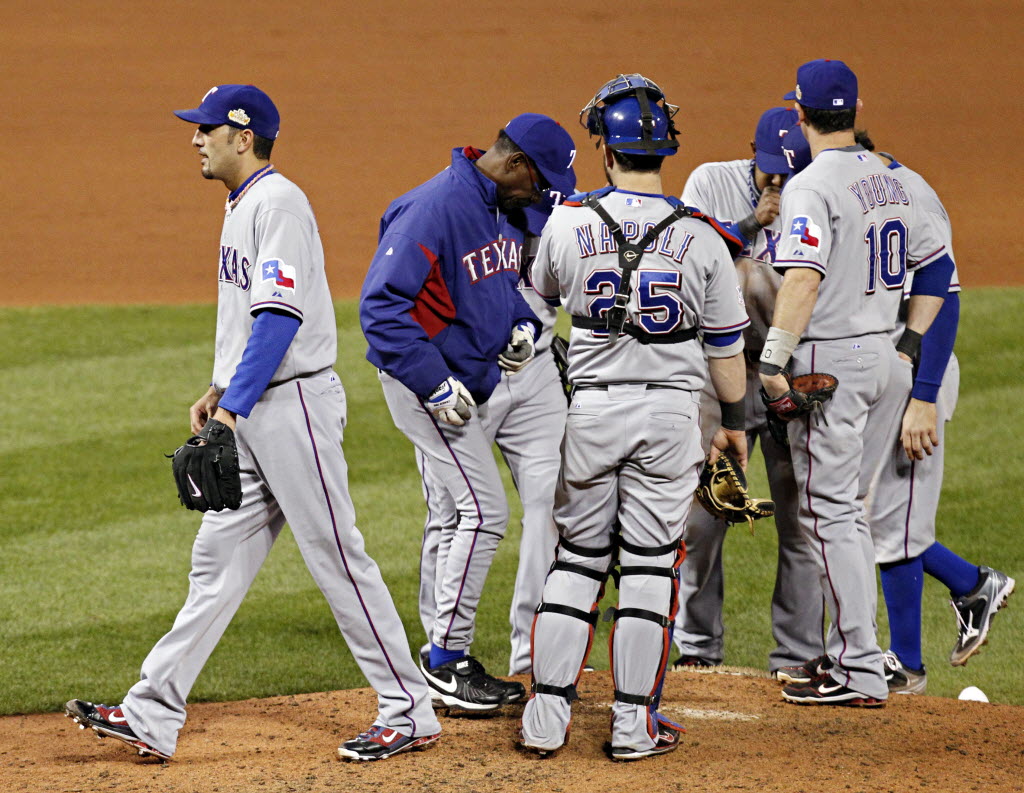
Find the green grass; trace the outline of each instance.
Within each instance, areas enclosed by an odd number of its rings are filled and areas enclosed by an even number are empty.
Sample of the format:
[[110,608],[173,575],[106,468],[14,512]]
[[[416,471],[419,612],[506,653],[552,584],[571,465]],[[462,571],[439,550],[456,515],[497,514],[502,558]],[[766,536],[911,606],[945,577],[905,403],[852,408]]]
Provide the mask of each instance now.
[[[213,306],[0,309],[4,345],[0,448],[0,714],[56,710],[69,697],[116,702],[136,679],[144,655],[170,625],[186,594],[191,545],[199,520],[178,505],[165,457],[187,434],[187,408],[205,389],[212,363]],[[1024,290],[1001,289],[966,292],[957,351],[963,371],[960,404],[947,436],[946,485],[939,517],[939,540],[968,559],[1002,569],[1022,580],[1024,555],[1017,533],[1024,507],[1024,460],[1012,433],[1024,425],[1021,391],[1024,354],[1016,344],[1016,315]],[[284,533],[192,692],[192,701],[234,699],[365,685],[288,532]],[[391,424],[373,369],[365,360],[353,302],[338,303],[340,371],[349,395],[349,423],[345,445],[358,524],[391,589],[414,647],[423,640],[416,608],[418,556],[423,509],[411,445]],[[1016,607],[999,613],[990,645],[965,668],[953,669],[945,662],[955,637],[954,618],[942,587],[929,579],[925,588],[924,646],[931,694],[954,697],[965,685],[979,685],[994,702],[1024,704],[1024,673],[1016,662],[1024,650],[1024,621]],[[726,543],[726,664],[763,667],[770,647],[769,603],[775,567],[775,532],[765,523],[754,536],[733,529]],[[475,653],[499,673],[507,664],[507,618],[519,538],[518,505],[507,478],[514,518],[490,575],[479,615]],[[602,622],[592,658],[599,668],[607,667],[607,624]],[[757,461],[751,465],[754,492],[767,491]]]

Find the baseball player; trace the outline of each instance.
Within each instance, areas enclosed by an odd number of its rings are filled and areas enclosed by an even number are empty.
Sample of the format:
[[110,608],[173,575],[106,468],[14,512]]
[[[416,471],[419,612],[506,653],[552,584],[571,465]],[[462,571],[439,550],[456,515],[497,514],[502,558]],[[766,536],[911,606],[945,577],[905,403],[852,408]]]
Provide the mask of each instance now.
[[[838,377],[839,388],[820,414],[790,421],[788,435],[800,494],[800,523],[819,561],[819,575],[831,622],[826,644],[829,667],[805,683],[792,683],[783,689],[783,699],[800,704],[882,706],[889,695],[875,629],[876,597],[873,544],[863,505],[870,481],[898,428],[912,380],[911,364],[898,356],[897,350],[913,351],[914,339],[927,330],[948,291],[954,267],[938,224],[925,199],[855,141],[853,128],[859,102],[856,76],[842,61],[816,59],[798,68],[796,89],[784,98],[793,99],[814,156],[812,164],[788,181],[781,200],[782,236],[777,251],[776,268],[786,271],[761,358],[760,371],[767,406],[784,417],[799,400],[784,373],[827,372]],[[905,334],[895,348],[890,338],[907,273],[916,267]],[[905,443],[914,443],[921,430],[904,428]]]
[[[497,443],[519,493],[523,511],[519,558],[510,611],[511,640],[509,675],[530,672],[530,637],[534,613],[539,603],[546,574],[553,560],[558,537],[552,514],[554,489],[560,463],[560,445],[565,423],[566,406],[563,388],[550,349],[557,309],[539,297],[525,278],[519,283],[521,293],[542,324],[535,358],[518,373],[505,373],[488,401],[479,407],[479,418],[486,437]],[[420,652],[424,665],[429,665],[429,643],[435,615],[438,557],[445,558],[459,518],[450,494],[438,483],[432,482],[417,453],[428,509],[421,555],[420,594],[420,615],[429,642]],[[515,256],[523,274],[536,252],[536,244],[554,203],[563,198],[555,193],[542,202],[504,217],[503,234],[516,242]]]
[[[771,108],[760,117],[751,146],[753,158],[702,164],[691,173],[682,194],[683,202],[717,218],[734,222],[749,241],[735,263],[751,325],[744,332],[748,384],[745,417],[748,446],[761,442],[775,514],[778,537],[778,563],[772,603],[772,630],[777,644],[768,657],[769,671],[803,663],[806,659],[823,654],[823,600],[808,596],[806,582],[814,579],[816,562],[800,531],[797,516],[797,491],[788,447],[776,441],[768,429],[765,408],[757,393],[759,383],[757,367],[781,278],[772,268],[781,232],[777,218],[781,187],[790,170],[782,149],[782,135],[796,123],[796,112],[786,108]],[[723,658],[723,587],[722,551],[728,524],[698,507],[690,511],[685,532],[687,556],[680,570],[680,606],[673,637],[681,653],[673,668],[720,665]],[[701,399],[701,426],[706,447],[719,423],[717,400],[707,385]]]
[[502,371],[519,372],[535,355],[540,323],[519,291],[518,244],[503,227],[503,215],[541,201],[550,188],[566,195],[575,178],[571,167],[576,150],[568,133],[547,116],[529,113],[512,119],[486,153],[471,147],[454,149],[450,168],[391,203],[382,219],[379,245],[363,286],[360,305],[361,326],[369,343],[368,360],[377,366],[392,419],[420,451],[430,482],[439,483],[454,502],[459,522],[436,573],[439,580],[429,657],[423,670],[436,704],[482,712],[525,697],[523,685],[494,679],[468,651],[473,638],[475,614],[489,566],[508,522],[508,504],[478,406],[486,403],[502,380]]
[[[901,443],[895,443],[877,473],[870,492],[868,513],[889,621],[890,647],[883,656],[889,693],[917,694],[925,692],[927,677],[921,650],[921,621],[923,573],[931,575],[948,587],[957,622],[957,640],[949,660],[954,665],[963,665],[984,644],[994,615],[1014,590],[1015,581],[1000,571],[970,563],[935,541],[935,523],[943,475],[945,423],[951,419],[958,398],[959,368],[953,350],[959,315],[959,281],[955,268],[943,306],[921,343],[911,397],[904,414],[904,425],[923,422],[927,432],[920,436],[921,447],[905,449]],[[897,161],[893,154],[878,153],[883,165],[902,180],[941,222],[947,248],[952,252],[952,230],[944,206],[923,177]],[[797,125],[784,138],[784,147],[795,173],[811,163],[810,145]],[[905,329],[905,314],[902,310],[892,338],[898,341]],[[871,152],[875,148],[865,132],[857,131],[856,140]],[[808,677],[808,670],[801,667],[791,670],[790,679]],[[910,275],[903,294],[909,296]],[[828,659],[813,659],[811,665]]]
[[274,169],[268,160],[279,129],[279,113],[267,94],[251,85],[220,85],[207,92],[198,108],[174,113],[198,126],[192,140],[205,178],[222,181],[229,191],[218,257],[218,310],[214,368],[211,387],[190,409],[191,430],[197,433],[210,418],[231,426],[236,434],[242,486],[241,506],[235,511],[206,512],[193,547],[189,594],[170,631],[157,643],[143,663],[141,679],[115,708],[72,699],[65,709],[81,726],[128,743],[142,754],[167,759],[174,754],[189,691],[231,619],[286,521],[361,670],[378,693],[379,715],[370,729],[338,747],[345,759],[375,760],[434,743],[440,731],[425,683],[410,654],[403,626],[375,562],[365,552],[349,494],[342,438],[346,415],[345,392],[333,367],[336,355],[336,326],[316,221],[304,192]]
[[609,750],[612,760],[634,760],[675,750],[681,728],[656,712],[678,600],[677,573],[684,556],[682,531],[705,456],[698,421],[699,394],[708,371],[722,404],[723,425],[714,436],[714,456],[729,448],[745,466],[743,329],[748,325],[732,259],[717,223],[685,208],[680,200],[664,195],[660,173],[662,161],[679,147],[671,118],[675,111],[654,82],[636,74],[618,76],[603,87],[580,114],[589,131],[601,138],[601,155],[611,186],[573,199],[553,211],[531,270],[533,286],[544,298],[559,299],[572,318],[569,377],[574,389],[567,419],[554,507],[560,542],[533,628],[533,694],[524,711],[519,747],[546,755],[565,744],[578,681],[592,643],[604,581],[618,562],[619,601],[610,643],[615,690]]

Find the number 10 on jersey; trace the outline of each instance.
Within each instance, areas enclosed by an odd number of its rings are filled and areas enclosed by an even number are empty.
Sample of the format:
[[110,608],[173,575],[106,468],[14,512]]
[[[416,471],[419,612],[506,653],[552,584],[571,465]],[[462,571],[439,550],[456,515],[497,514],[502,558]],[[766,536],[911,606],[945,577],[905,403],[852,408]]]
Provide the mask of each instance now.
[[868,274],[866,294],[875,293],[879,278],[887,290],[902,289],[906,278],[907,268],[907,226],[901,218],[893,218],[885,221],[878,228],[874,222],[868,226],[864,238],[868,246]]

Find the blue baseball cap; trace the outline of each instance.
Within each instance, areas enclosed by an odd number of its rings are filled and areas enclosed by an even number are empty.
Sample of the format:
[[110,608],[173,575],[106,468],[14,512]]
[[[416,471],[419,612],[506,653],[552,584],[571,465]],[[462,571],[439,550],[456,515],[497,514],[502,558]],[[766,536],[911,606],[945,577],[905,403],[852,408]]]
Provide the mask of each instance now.
[[227,84],[212,87],[203,98],[198,108],[174,111],[175,115],[183,120],[202,125],[228,125],[241,129],[250,129],[258,136],[273,140],[278,136],[280,125],[280,118],[278,110],[268,95],[254,85]]
[[571,195],[575,191],[576,178],[572,165],[576,152],[576,147],[569,133],[559,124],[548,116],[532,113],[524,113],[513,118],[505,127],[504,131],[513,142],[530,158],[553,188],[564,196]]
[[843,62],[838,60],[818,59],[803,64],[797,71],[797,84],[795,90],[786,94],[783,98],[787,100],[794,100],[806,107],[827,110],[855,109],[858,96],[858,84],[856,74]]
[[789,164],[790,175],[795,175],[805,169],[812,162],[812,155],[810,146],[799,123],[790,129],[782,139],[782,147]]
[[798,122],[797,112],[789,108],[777,107],[764,112],[758,122],[755,134],[755,161],[758,168],[766,174],[789,174],[789,165],[782,149],[783,137],[791,127]]
[[[550,190],[541,201],[524,208],[529,233],[535,236],[540,236],[546,223],[550,216],[554,207],[563,202],[569,196],[565,194],[558,195]],[[568,194],[574,193],[576,181],[574,172],[571,176],[572,186]]]

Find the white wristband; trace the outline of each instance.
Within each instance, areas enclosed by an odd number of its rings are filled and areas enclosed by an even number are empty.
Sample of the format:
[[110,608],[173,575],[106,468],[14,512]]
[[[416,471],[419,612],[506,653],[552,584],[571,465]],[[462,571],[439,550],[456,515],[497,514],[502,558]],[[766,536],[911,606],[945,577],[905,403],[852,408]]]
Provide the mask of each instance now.
[[760,360],[760,363],[778,367],[781,371],[787,365],[796,347],[800,342],[800,337],[783,329],[772,326],[768,331]]

